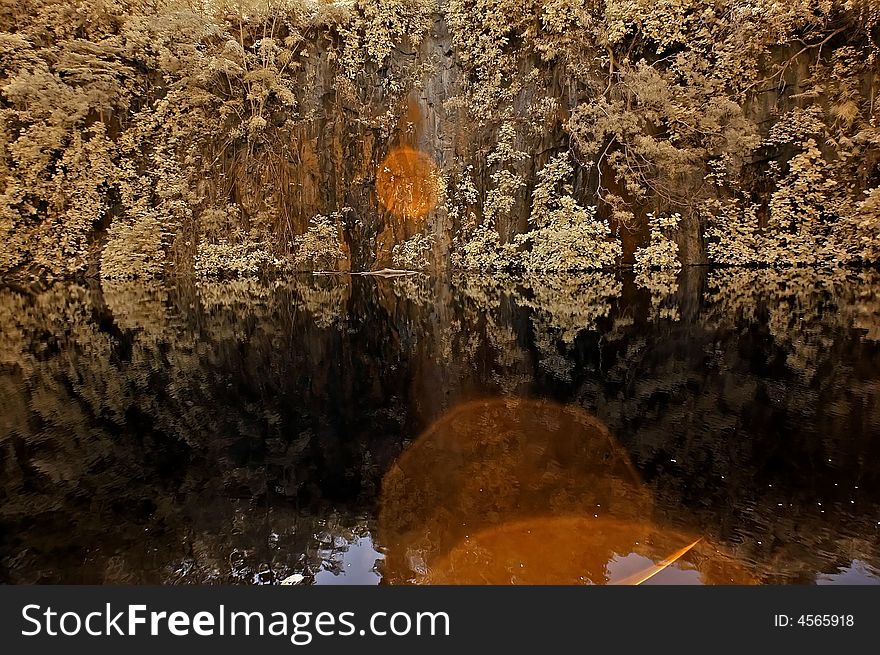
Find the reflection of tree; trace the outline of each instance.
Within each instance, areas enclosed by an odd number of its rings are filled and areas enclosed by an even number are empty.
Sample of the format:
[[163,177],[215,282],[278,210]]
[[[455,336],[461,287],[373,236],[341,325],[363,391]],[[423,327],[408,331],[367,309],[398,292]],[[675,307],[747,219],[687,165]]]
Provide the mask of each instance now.
[[560,341],[570,344],[582,330],[596,330],[598,319],[608,316],[611,310],[611,302],[620,295],[622,286],[619,280],[611,273],[594,273],[589,275],[569,276],[539,276],[529,277],[526,282],[531,293],[530,298],[521,300],[521,304],[534,310],[536,330],[546,329],[556,332]]
[[432,287],[431,280],[427,275],[405,275],[392,278],[390,283],[395,294],[418,305],[430,305],[435,298]]
[[118,328],[125,331],[137,332],[139,340],[161,341],[170,329],[169,322],[172,318],[169,305],[170,301],[168,291],[162,283],[154,280],[146,282],[134,282],[123,280],[103,280],[101,284],[103,299]]
[[878,311],[877,297],[880,292],[880,278],[875,270],[853,273],[843,269],[821,270],[799,269],[728,270],[712,271],[709,280],[709,299],[715,319],[720,325],[752,320],[764,315],[770,332],[777,344],[787,351],[786,362],[791,369],[809,377],[814,376],[824,360],[830,364],[834,356],[828,347],[832,344],[836,333],[849,328],[866,329],[868,339],[876,334]]
[[[322,480],[314,477],[318,461],[337,460],[339,477],[375,467],[367,439],[342,445],[337,437],[356,423],[329,411],[326,392],[341,365],[325,362],[337,337],[320,329],[310,313],[294,311],[299,298],[289,285],[240,288],[242,281],[230,281],[229,286],[196,290],[186,284],[106,284],[102,292],[75,285],[58,285],[29,294],[0,289],[0,390],[0,449],[5,466],[0,486],[2,537],[0,576],[16,581],[166,582],[271,580],[279,572],[317,568],[308,545],[317,519],[299,515],[297,497],[322,498]],[[338,528],[354,527],[360,520],[345,512]],[[290,397],[304,402],[291,411]],[[345,284],[331,292],[344,294]]]
[[[492,366],[488,376],[502,393],[514,394],[531,380],[528,363],[529,357],[513,324],[515,320],[513,316],[519,296],[517,279],[507,274],[484,276],[472,274],[458,274],[452,282],[459,299],[462,318],[460,326],[468,329],[459,329],[448,337],[466,342],[464,348],[459,347],[475,364],[481,357],[482,348],[487,346],[492,354]],[[478,330],[483,327],[483,334]]]
[[319,327],[327,328],[344,321],[347,314],[347,304],[350,294],[349,278],[343,275],[341,279],[333,279],[326,277],[320,277],[307,284],[303,283],[297,285],[296,289],[303,306],[313,317]]
[[875,269],[858,271],[856,277],[843,289],[848,301],[841,307],[843,324],[851,324],[853,328],[863,332],[864,339],[880,343],[880,272]]
[[500,308],[502,296],[516,293],[517,279],[509,274],[501,273],[488,276],[457,273],[453,280],[455,288],[481,311]]
[[[880,495],[876,435],[880,425],[880,363],[877,339],[879,275],[875,270],[810,277],[795,271],[714,272],[704,298],[685,290],[702,288],[702,272],[687,270],[676,298],[683,318],[675,322],[651,323],[647,294],[623,294],[616,280],[594,292],[585,283],[484,278],[426,282],[432,301],[423,305],[382,279],[311,276],[265,281],[63,284],[38,289],[0,288],[0,579],[11,581],[125,582],[266,581],[286,573],[318,571],[324,559],[314,535],[324,529],[345,539],[374,528],[372,515],[382,477],[403,446],[451,406],[480,394],[545,393],[590,410],[609,426],[647,479],[656,498],[653,521],[670,529],[706,536],[746,561],[760,579],[780,582],[805,581],[858,557],[876,567],[880,559],[875,537]],[[537,364],[563,344],[570,384],[548,380]],[[502,499],[518,479],[492,468],[473,476]],[[587,493],[574,484],[549,505],[562,511]]]
[[531,317],[535,332],[535,345],[542,354],[541,365],[561,380],[570,380],[573,367],[572,359],[559,351],[559,343],[567,349],[582,331],[597,329],[597,321],[610,315],[612,301],[620,295],[622,288],[620,281],[611,273],[595,272],[583,275],[532,276],[526,280],[530,294],[517,300],[520,304],[531,309]]
[[677,279],[680,273],[680,269],[642,269],[635,275],[635,281],[637,285],[648,290],[651,295],[651,316],[658,319],[679,320],[681,315],[674,299],[679,287]]
[[[763,579],[781,582],[806,581],[818,570],[831,570],[855,557],[877,560],[878,552],[867,537],[877,529],[872,517],[880,497],[880,479],[872,463],[880,453],[870,437],[880,424],[878,351],[857,328],[857,319],[870,311],[870,276],[855,272],[841,277],[792,283],[782,272],[722,271],[710,273],[710,292],[698,315],[662,333],[637,324],[603,351],[604,376],[579,381],[578,403],[601,408],[598,413],[629,448],[640,468],[652,472],[651,484],[670,521],[683,527],[705,526],[700,533],[736,547],[737,555],[750,561]],[[820,343],[809,369],[819,373],[806,377],[793,354]]]
[[246,277],[220,281],[209,279],[199,279],[198,284],[198,297],[201,304],[204,308],[209,310],[218,307],[228,307],[239,305],[243,307],[254,306],[265,303],[283,283],[279,282],[262,280],[252,277]]

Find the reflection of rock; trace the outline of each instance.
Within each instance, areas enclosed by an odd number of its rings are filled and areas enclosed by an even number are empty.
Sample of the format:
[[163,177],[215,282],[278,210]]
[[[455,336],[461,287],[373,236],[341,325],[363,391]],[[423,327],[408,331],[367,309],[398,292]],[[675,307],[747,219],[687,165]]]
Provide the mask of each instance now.
[[651,500],[625,455],[602,423],[581,410],[535,399],[479,400],[458,407],[429,428],[400,458],[383,480],[379,521],[381,542],[388,548],[386,576],[390,582],[401,582],[413,577],[413,562],[424,561],[430,570],[431,564],[469,534],[519,518],[579,514],[634,519],[646,516],[651,512]]
[[487,529],[464,539],[436,563],[427,574],[416,579],[423,584],[639,584],[650,579],[657,583],[749,584],[754,582],[741,566],[695,537],[663,529],[648,521],[622,521],[591,517],[543,517],[508,523]]

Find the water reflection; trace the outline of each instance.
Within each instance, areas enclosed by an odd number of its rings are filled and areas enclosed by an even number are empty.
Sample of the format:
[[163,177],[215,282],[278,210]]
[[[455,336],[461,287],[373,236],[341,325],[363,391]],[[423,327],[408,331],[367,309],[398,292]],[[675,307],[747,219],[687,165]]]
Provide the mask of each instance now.
[[379,566],[384,556],[378,549],[370,535],[359,537],[350,542],[336,535],[320,535],[322,546],[319,555],[322,559],[322,566],[313,576],[314,584],[331,585],[351,584],[362,585],[376,585],[381,581]]
[[647,521],[623,521],[592,517],[539,517],[500,525],[467,537],[416,580],[425,584],[458,584],[529,585],[552,584],[566,585],[589,584],[754,584],[754,579],[733,558],[708,545],[701,539],[667,530]]
[[847,566],[842,567],[839,571],[832,573],[821,574],[816,581],[818,585],[831,585],[835,584],[852,585],[859,585],[870,584],[880,579],[880,571],[869,563],[858,560],[854,560]]
[[[32,288],[0,287],[0,582],[266,583],[302,575],[302,583],[407,581],[440,574],[443,562],[475,558],[473,543],[498,545],[502,572],[510,552],[537,571],[538,545],[509,537],[525,522],[622,520],[633,528],[629,538],[620,533],[590,571],[599,580],[619,581],[657,565],[699,537],[702,541],[645,584],[681,577],[689,581],[754,580],[761,583],[880,581],[880,275],[875,271],[686,271],[672,284],[654,285],[628,276],[526,277],[384,280],[341,277],[234,280],[196,285],[187,280],[135,284],[61,284]],[[543,541],[563,551],[578,547],[584,568],[590,563],[582,529],[561,531],[558,524]],[[481,415],[483,423],[460,420],[466,415]]]
[[[535,399],[505,398],[465,402],[436,422],[403,453],[383,479],[379,522],[380,536],[388,551],[385,571],[386,581],[438,584],[516,584],[641,583],[668,567],[678,568],[701,539],[664,530],[651,522],[653,503],[650,491],[640,479],[624,451],[600,421],[579,408]],[[642,571],[619,579],[609,575],[610,562],[637,552],[659,569]]]

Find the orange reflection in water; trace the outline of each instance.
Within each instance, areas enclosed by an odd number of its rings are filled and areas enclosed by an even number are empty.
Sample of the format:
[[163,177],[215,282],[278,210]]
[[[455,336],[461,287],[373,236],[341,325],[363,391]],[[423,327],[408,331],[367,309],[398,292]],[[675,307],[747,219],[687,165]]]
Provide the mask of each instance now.
[[747,582],[750,578],[730,559],[698,537],[664,529],[652,522],[653,499],[624,452],[601,422],[579,408],[540,400],[494,399],[464,403],[430,426],[402,455],[383,480],[379,524],[381,541],[386,547],[384,578],[388,583],[477,584],[589,584],[685,581],[692,582]]
[[416,582],[427,584],[465,584],[520,585],[639,584],[649,582],[663,584],[748,584],[754,582],[746,571],[734,561],[704,546],[703,540],[669,530],[664,530],[648,521],[617,521],[612,519],[573,517],[539,517],[493,527],[463,541],[434,563],[428,571],[416,578]]
[[430,157],[410,147],[404,146],[393,149],[380,164],[376,179],[376,188],[379,201],[384,208],[396,217],[409,219],[422,217],[429,213],[438,203],[441,180],[439,169]]

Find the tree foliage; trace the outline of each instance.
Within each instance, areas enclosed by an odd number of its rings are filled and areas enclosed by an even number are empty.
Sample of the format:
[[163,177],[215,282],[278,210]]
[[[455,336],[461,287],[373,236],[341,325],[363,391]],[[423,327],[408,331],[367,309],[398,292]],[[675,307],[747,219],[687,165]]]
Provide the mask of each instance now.
[[[442,196],[432,214],[431,265],[479,268],[598,268],[652,256],[650,216],[681,214],[680,226],[665,235],[680,245],[679,259],[741,265],[813,265],[876,260],[880,254],[877,191],[880,186],[880,135],[876,123],[878,0],[444,0],[263,1],[249,0],[26,0],[0,9],[0,270],[70,276],[100,269],[104,277],[148,277],[193,268],[198,256],[234,257],[259,245],[261,262],[286,257],[296,267],[317,265],[298,245],[316,245],[310,220],[359,205],[332,230],[323,230],[332,251],[342,242],[344,257],[394,257],[421,228],[394,230],[394,242],[378,249],[382,210],[359,189],[375,183],[377,164],[396,139],[423,129],[407,122],[406,99],[417,97],[459,127],[454,135],[427,135],[453,145],[430,145],[444,152]],[[343,149],[341,132],[360,130],[363,162]],[[352,164],[330,170],[318,161],[323,148]],[[547,177],[563,172],[567,180],[550,189]]]

